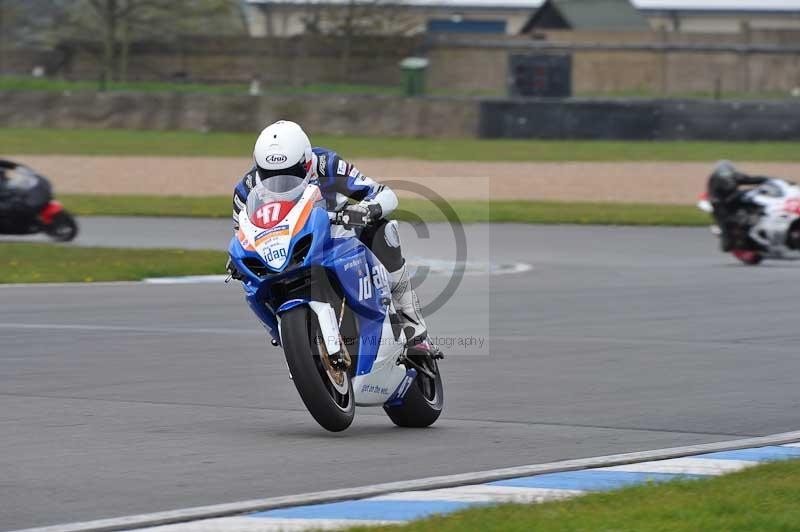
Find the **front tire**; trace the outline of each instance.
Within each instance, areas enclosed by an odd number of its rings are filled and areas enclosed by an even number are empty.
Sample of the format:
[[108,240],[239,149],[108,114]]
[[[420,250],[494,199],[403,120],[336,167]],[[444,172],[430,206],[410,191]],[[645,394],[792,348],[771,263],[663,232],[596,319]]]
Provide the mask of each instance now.
[[73,216],[65,211],[54,214],[52,223],[43,228],[49,237],[58,242],[68,242],[74,240],[78,233],[78,228],[77,223]]
[[759,265],[764,259],[763,255],[757,252],[753,251],[736,250],[731,253],[738,259],[738,260],[747,265],[754,266]]
[[315,315],[307,306],[299,306],[282,315],[280,324],[283,349],[295,387],[309,412],[322,427],[332,432],[343,431],[351,425],[355,412],[355,400],[350,376],[347,371],[331,373],[324,363],[323,356],[327,357],[319,326]]
[[394,424],[400,427],[415,428],[423,428],[432,425],[441,415],[444,405],[443,384],[437,361],[428,354],[414,354],[413,349],[408,356],[413,362],[432,373],[435,377],[434,379],[418,370],[417,376],[407,392],[403,405],[395,407],[384,406],[384,410]]

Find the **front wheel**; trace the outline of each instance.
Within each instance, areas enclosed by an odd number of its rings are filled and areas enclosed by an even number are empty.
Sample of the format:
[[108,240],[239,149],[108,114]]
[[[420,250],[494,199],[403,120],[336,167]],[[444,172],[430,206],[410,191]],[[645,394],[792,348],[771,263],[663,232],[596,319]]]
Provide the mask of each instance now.
[[346,370],[338,371],[331,367],[316,315],[307,306],[299,306],[282,315],[280,325],[283,348],[294,384],[305,406],[317,422],[324,428],[332,432],[339,432],[349,427],[353,420],[355,412],[355,402],[350,376]]
[[412,363],[411,367],[417,367],[417,376],[409,389],[401,406],[392,407],[384,405],[384,410],[394,424],[401,427],[416,428],[423,428],[431,425],[440,417],[444,404],[443,382],[440,371],[436,360],[427,353],[411,349],[408,356]]
[[73,240],[78,234],[78,228],[77,223],[73,216],[65,211],[61,211],[53,216],[52,223],[45,226],[44,231],[54,240],[60,242],[68,242]]
[[743,263],[748,265],[753,266],[760,264],[763,260],[763,255],[754,251],[736,250],[732,252],[735,257]]

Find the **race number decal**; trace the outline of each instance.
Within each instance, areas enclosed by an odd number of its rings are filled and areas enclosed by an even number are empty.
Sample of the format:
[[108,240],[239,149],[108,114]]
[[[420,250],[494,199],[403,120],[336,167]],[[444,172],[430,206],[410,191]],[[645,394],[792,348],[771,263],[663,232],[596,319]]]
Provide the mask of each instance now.
[[259,206],[251,216],[251,222],[258,227],[264,229],[268,229],[273,227],[284,219],[294,206],[294,202],[273,202]]
[[372,288],[371,276],[359,277],[359,301],[363,301],[371,298],[373,293]]

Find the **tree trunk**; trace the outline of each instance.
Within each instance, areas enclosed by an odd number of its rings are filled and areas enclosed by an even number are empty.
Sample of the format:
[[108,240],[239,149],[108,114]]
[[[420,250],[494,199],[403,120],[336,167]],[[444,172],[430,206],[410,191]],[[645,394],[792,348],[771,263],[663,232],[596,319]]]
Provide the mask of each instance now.
[[121,23],[120,34],[120,51],[118,63],[119,64],[118,71],[118,81],[125,84],[128,80],[129,53],[130,47],[130,35],[129,26],[127,22],[123,20]]
[[348,83],[350,78],[353,38],[354,40],[355,25],[356,9],[355,0],[351,0],[348,4],[342,29],[343,38],[340,59],[340,71],[343,78],[340,83]]
[[6,1],[4,0],[0,0],[0,76],[5,75],[5,37]]
[[101,13],[104,25],[104,40],[102,64],[101,63],[102,73],[100,83],[100,90],[106,91],[114,79],[114,69],[116,61],[117,28],[118,0],[105,0],[103,7],[103,13]]

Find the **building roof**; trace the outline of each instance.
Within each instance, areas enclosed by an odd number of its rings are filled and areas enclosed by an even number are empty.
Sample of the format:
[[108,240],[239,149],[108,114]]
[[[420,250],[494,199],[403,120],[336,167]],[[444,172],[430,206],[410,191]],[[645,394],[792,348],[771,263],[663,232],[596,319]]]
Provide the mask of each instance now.
[[610,30],[650,30],[649,24],[636,7],[631,4],[630,0],[546,0],[533,16],[522,31],[527,32],[537,29]]
[[786,12],[800,12],[800,0],[632,0],[638,9],[646,11],[685,11],[708,12],[771,12],[775,11]]
[[[411,7],[457,9],[508,9],[533,10],[541,6],[545,0],[381,0],[384,4],[401,5]],[[248,4],[303,5],[313,4],[320,5],[347,5],[351,0],[246,0]],[[376,0],[356,0],[356,2],[367,3],[374,3]]]

